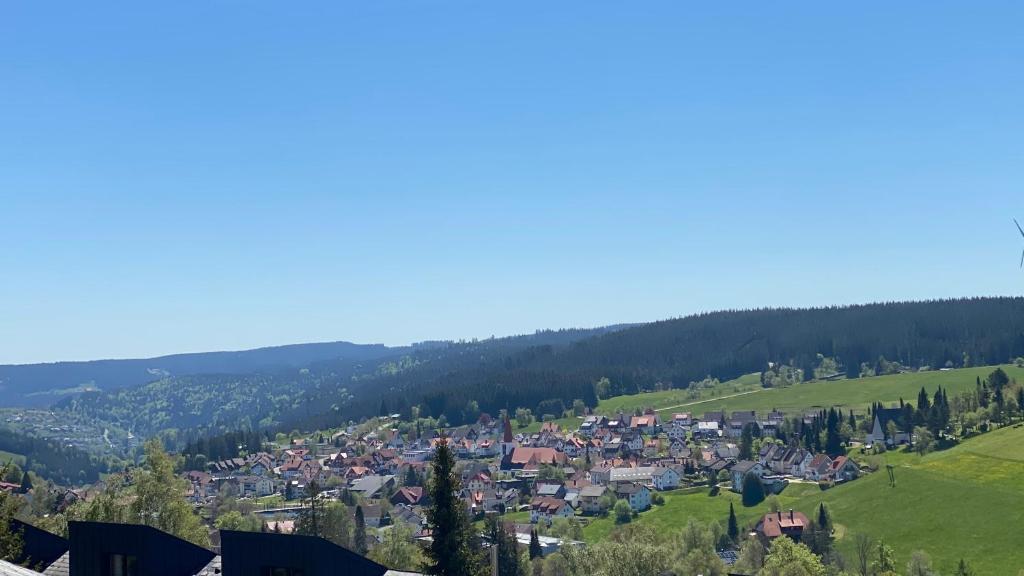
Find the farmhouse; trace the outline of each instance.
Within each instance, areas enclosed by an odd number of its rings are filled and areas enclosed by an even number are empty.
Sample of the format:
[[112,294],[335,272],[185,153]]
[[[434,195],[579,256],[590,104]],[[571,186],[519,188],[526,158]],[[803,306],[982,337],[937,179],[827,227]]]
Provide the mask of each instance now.
[[805,528],[809,523],[807,517],[802,513],[791,509],[787,512],[778,511],[766,514],[758,523],[756,529],[757,533],[765,539],[772,540],[781,536],[787,536],[797,541],[799,541]]

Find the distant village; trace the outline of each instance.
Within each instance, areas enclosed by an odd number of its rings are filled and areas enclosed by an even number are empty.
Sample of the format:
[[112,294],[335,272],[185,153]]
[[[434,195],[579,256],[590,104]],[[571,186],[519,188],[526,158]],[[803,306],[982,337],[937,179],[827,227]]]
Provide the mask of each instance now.
[[[461,474],[461,498],[472,519],[513,514],[517,539],[526,544],[535,528],[545,528],[561,517],[584,523],[607,514],[622,500],[634,514],[643,514],[659,497],[657,493],[686,487],[711,486],[741,492],[748,477],[757,477],[767,494],[778,493],[790,482],[810,482],[831,485],[855,480],[864,471],[850,458],[815,452],[774,439],[787,416],[780,412],[707,412],[699,416],[684,411],[664,418],[651,409],[635,415],[583,416],[577,430],[564,430],[552,422],[542,424],[539,432],[516,432],[507,414],[494,419],[484,413],[476,424],[416,436],[397,432],[397,416],[379,418],[377,428],[359,433],[356,426],[330,434],[290,439],[289,445],[237,458],[208,463],[207,469],[185,472],[190,485],[188,496],[197,507],[213,502],[225,486],[238,497],[273,503],[256,508],[255,513],[264,519],[264,531],[291,533],[312,482],[322,488],[321,499],[359,498],[367,528],[381,528],[400,523],[407,525],[414,538],[430,538],[425,513],[425,480],[430,459],[439,442],[447,442],[457,458]],[[797,539],[807,519],[799,510],[765,515],[756,530],[766,540],[786,534]],[[741,457],[744,429],[757,429],[757,449],[746,459]],[[866,441],[902,441],[885,437],[885,415],[880,412]],[[541,537],[545,555],[575,541],[565,538]],[[380,539],[370,530],[367,545],[371,547]],[[809,424],[820,415],[800,416]]]

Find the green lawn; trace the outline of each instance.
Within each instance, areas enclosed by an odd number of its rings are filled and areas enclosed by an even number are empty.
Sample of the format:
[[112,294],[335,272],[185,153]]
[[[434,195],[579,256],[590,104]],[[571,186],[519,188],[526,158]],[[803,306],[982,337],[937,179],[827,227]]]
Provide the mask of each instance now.
[[[703,522],[718,521],[724,528],[727,524],[730,501],[733,505],[740,525],[752,527],[760,517],[769,511],[767,500],[758,506],[748,508],[743,506],[739,494],[723,489],[715,496],[709,496],[708,488],[702,487],[698,489],[684,489],[661,493],[665,498],[665,503],[642,513],[633,521],[648,525],[652,525],[662,532],[678,532],[686,525],[690,518]],[[790,484],[777,498],[783,510],[792,507],[804,497],[822,492],[815,484]],[[617,526],[612,516],[595,519],[584,528],[584,539],[590,543],[596,543],[606,538]]]
[[[672,408],[684,404],[705,401],[710,401],[734,394],[760,390],[760,374],[750,374],[718,384],[715,388],[696,391],[677,389],[614,397],[600,401],[594,413],[612,416],[620,411],[630,415],[637,409],[653,408],[659,411],[669,411],[673,410],[686,411],[691,409],[687,407]],[[583,418],[577,417],[568,417],[552,421],[563,429],[574,430],[578,428]],[[518,432],[538,432],[541,427],[541,422],[535,422],[524,428],[513,428]]]
[[967,559],[979,574],[1015,574],[1024,567],[1024,548],[1020,546],[1024,516],[1024,428],[1007,427],[966,441],[952,449],[919,457],[899,457],[895,468],[896,486],[891,488],[884,470],[843,486],[801,499],[798,504],[802,510],[813,510],[821,500],[830,508],[837,522],[845,527],[847,536],[839,542],[840,550],[852,557],[852,534],[862,532],[885,539],[896,551],[902,565],[913,550],[922,549],[931,555],[941,573],[951,573],[961,557]]
[[[706,411],[724,410],[729,411],[752,410],[763,411],[777,409],[787,412],[796,412],[833,406],[864,411],[874,400],[888,404],[898,402],[899,398],[916,402],[917,395],[923,385],[931,396],[939,385],[946,389],[950,396],[975,388],[976,377],[984,378],[996,368],[989,366],[976,368],[912,373],[848,380],[806,382],[783,388],[769,389],[732,398],[710,400],[690,406],[686,409],[699,415]],[[1024,369],[1009,365],[1001,366],[1011,378],[1024,381]]]
[[19,466],[23,466],[26,458],[22,455],[0,450],[0,466],[12,461]]
[[[792,484],[778,497],[782,509],[793,508],[811,516],[822,501],[827,505],[838,527],[838,548],[849,561],[855,560],[854,535],[861,532],[883,540],[894,548],[901,569],[914,550],[925,550],[933,559],[940,573],[952,573],[960,558],[968,560],[978,575],[1015,574],[1024,567],[1024,548],[1020,545],[1024,520],[1024,428],[1007,427],[967,440],[952,449],[921,456],[901,452],[884,454],[879,460],[893,462],[896,485],[890,488],[885,469],[823,492],[814,484]],[[704,522],[712,520],[726,523],[729,502],[733,503],[741,525],[752,525],[767,509],[767,503],[744,509],[738,495],[725,491],[711,498],[703,488],[699,491],[664,492],[666,503],[641,514],[634,521],[663,530],[677,532],[691,517]],[[612,518],[598,518],[583,529],[586,541],[593,543],[605,539],[616,526]]]

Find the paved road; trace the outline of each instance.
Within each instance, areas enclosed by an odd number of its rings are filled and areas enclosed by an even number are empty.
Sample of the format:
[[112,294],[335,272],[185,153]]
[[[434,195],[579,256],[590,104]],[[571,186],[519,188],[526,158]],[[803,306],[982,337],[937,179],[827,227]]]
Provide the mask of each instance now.
[[671,410],[678,408],[722,400],[759,392],[760,392],[766,389],[764,388],[757,389],[739,393],[713,398],[695,401],[657,409],[654,411],[659,412]]

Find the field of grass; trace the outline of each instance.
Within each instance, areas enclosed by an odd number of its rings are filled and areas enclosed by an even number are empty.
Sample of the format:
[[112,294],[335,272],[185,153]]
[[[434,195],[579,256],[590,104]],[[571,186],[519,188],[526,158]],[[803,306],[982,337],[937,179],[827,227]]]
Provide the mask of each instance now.
[[[1024,523],[1024,428],[1008,427],[966,440],[954,448],[921,457],[913,453],[891,452],[876,458],[883,464],[882,471],[823,492],[812,484],[791,484],[778,498],[783,509],[792,507],[811,515],[823,501],[831,512],[839,528],[837,546],[849,560],[854,560],[854,535],[861,532],[883,540],[894,549],[901,569],[915,549],[927,551],[941,573],[951,573],[962,557],[980,574],[1015,574],[1024,568],[1024,546],[1019,545]],[[940,385],[952,395],[974,388],[976,377],[985,378],[995,367],[987,367],[905,374],[850,380],[804,383],[785,388],[761,390],[729,398],[714,398],[684,408],[698,414],[715,410],[780,410],[796,413],[821,407],[836,406],[863,412],[874,400],[892,404],[902,398],[913,401],[922,386],[931,394]],[[666,503],[642,514],[635,521],[667,531],[678,531],[689,519],[726,521],[729,502],[733,502],[741,524],[750,524],[767,511],[767,503],[744,509],[738,495],[725,491],[712,498],[704,490],[665,492]],[[636,395],[604,401],[598,411],[607,414],[646,405],[670,411],[674,391]],[[600,518],[583,528],[586,541],[593,543],[605,539],[616,526],[612,518]],[[1012,379],[1024,380],[1024,369],[1006,365],[1002,367]],[[895,465],[896,486],[890,488],[884,463]]]
[[[895,470],[896,483],[892,488],[884,471],[822,493],[803,498],[797,503],[803,509],[811,510],[823,500],[849,535],[859,532],[882,538],[894,548],[901,563],[905,562],[913,550],[922,549],[930,553],[941,573],[951,573],[961,557],[967,559],[979,574],[1015,574],[1024,567],[1024,548],[1020,547],[1021,527],[1024,523],[1024,428],[1007,427],[966,441],[954,448],[920,457],[899,457]],[[852,558],[852,537],[839,541],[840,550]]]
[[[661,493],[665,498],[665,503],[640,514],[633,522],[654,526],[661,532],[679,532],[693,518],[701,522],[719,521],[723,528],[727,525],[730,501],[732,503],[741,527],[748,525],[753,526],[758,518],[769,511],[767,500],[758,506],[747,508],[743,506],[739,494],[723,489],[715,496],[710,496],[707,487],[696,489],[683,489]],[[822,491],[814,484],[795,483],[790,485],[777,497],[781,507],[785,509],[792,507],[803,498],[811,494],[817,494]],[[617,526],[613,517],[597,518],[584,528],[584,539],[590,543],[596,543],[606,538]]]
[[23,466],[26,458],[22,455],[4,451],[0,449],[0,466],[12,461],[18,465]]
[[[1024,567],[1024,548],[1019,544],[1024,524],[1024,427],[1008,427],[969,439],[951,449],[922,456],[895,451],[878,457],[880,461],[893,463],[896,485],[890,487],[885,469],[823,492],[815,484],[793,483],[778,497],[782,509],[794,508],[812,517],[820,502],[825,502],[838,528],[837,547],[849,561],[855,560],[854,535],[861,532],[883,540],[895,550],[899,568],[903,567],[914,550],[927,551],[940,573],[951,573],[961,558],[967,559],[978,575],[1015,574]],[[739,495],[724,490],[716,497],[708,497],[706,489],[665,492],[665,503],[641,514],[634,522],[653,526],[662,531],[678,532],[690,520],[726,522],[729,503],[733,503],[741,526],[750,526],[768,510],[767,502],[751,508],[742,507]],[[585,539],[592,544],[603,540],[617,527],[611,517],[596,519],[584,528]]]
[[[718,399],[732,395],[762,390],[760,386],[760,375],[755,373],[742,376],[736,379],[723,382],[713,388],[700,390],[677,389],[614,397],[600,401],[595,413],[611,416],[621,411],[626,414],[631,414],[637,409],[653,408],[659,411],[670,411],[681,405]],[[578,417],[567,417],[553,421],[564,429],[575,430],[583,419]],[[515,429],[524,432],[536,432],[540,430],[541,422],[534,422],[529,427]],[[681,407],[677,410],[689,410],[689,407]]]
[[[918,393],[923,385],[930,395],[941,385],[952,397],[963,391],[974,389],[977,376],[984,378],[996,368],[995,366],[901,374],[848,380],[806,382],[783,388],[765,389],[758,392],[729,398],[708,400],[689,406],[686,410],[699,414],[707,411],[724,410],[729,411],[752,410],[764,411],[776,409],[786,412],[796,412],[833,406],[864,412],[874,400],[888,404],[898,402],[899,398],[915,402]],[[1019,381],[1024,380],[1024,369],[1009,365],[1001,366],[1010,377]]]

